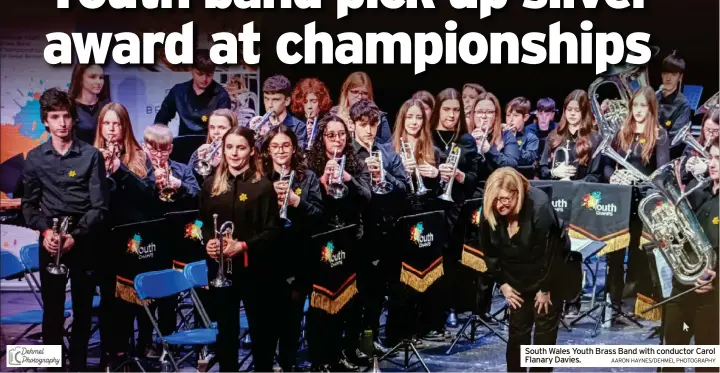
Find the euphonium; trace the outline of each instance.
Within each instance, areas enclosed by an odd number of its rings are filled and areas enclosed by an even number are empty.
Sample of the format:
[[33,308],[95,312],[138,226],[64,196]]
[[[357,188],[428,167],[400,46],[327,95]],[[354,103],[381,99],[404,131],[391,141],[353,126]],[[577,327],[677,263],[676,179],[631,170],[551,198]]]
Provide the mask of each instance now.
[[401,137],[402,156],[405,160],[409,160],[416,164],[414,172],[415,177],[417,184],[417,188],[416,190],[412,179],[412,175],[409,175],[410,181],[409,185],[410,185],[411,192],[418,196],[426,194],[428,191],[424,184],[423,180],[417,165],[414,153],[414,148],[411,143],[406,143]]
[[287,215],[287,211],[288,203],[293,181],[294,181],[295,171],[293,170],[288,174],[285,169],[286,168],[283,164],[279,181],[287,181],[287,187],[281,208],[279,214],[281,219],[285,220],[285,226],[288,227],[292,225],[292,222],[288,219]]
[[679,173],[682,157],[658,168],[648,179],[656,191],[644,198],[639,204],[638,213],[646,228],[651,234],[655,244],[666,260],[678,282],[687,285],[693,285],[698,279],[702,279],[708,269],[714,269],[716,258],[711,244],[702,229],[686,197],[707,184],[709,180],[701,181],[692,189],[683,193],[681,188]]
[[[336,199],[340,199],[345,197],[348,192],[348,187],[344,184],[342,179],[346,160],[346,156],[344,154],[339,160],[339,167],[334,171],[337,173],[337,177],[333,177],[328,183],[328,195],[329,195]],[[338,149],[336,148],[333,154],[333,160],[338,161],[337,155]]]
[[699,108],[698,109],[696,113],[699,114],[703,114],[714,108],[716,108],[720,107],[720,91],[718,92],[717,92],[710,98]]
[[63,240],[63,235],[67,234],[69,226],[70,217],[63,217],[62,221],[58,226],[59,220],[58,218],[53,218],[53,224],[52,228],[53,234],[57,236],[59,241],[59,248],[55,256],[55,261],[49,263],[46,268],[48,272],[54,275],[67,275],[68,269],[65,265],[60,263],[61,253],[62,248],[64,243]]
[[211,147],[204,157],[198,160],[194,168],[195,172],[204,177],[207,177],[212,171],[212,159],[215,155],[221,148],[222,142],[221,140],[216,140],[211,143]]
[[[169,162],[166,162],[164,167],[165,171],[165,181],[164,186],[159,192],[159,199],[164,202],[174,202],[173,198],[176,191],[170,185],[171,168]],[[157,160],[153,166],[157,169],[161,168]]]
[[650,182],[649,177],[638,170],[628,162],[625,157],[620,156],[611,146],[611,136],[606,136],[598,146],[592,158],[596,157],[600,154],[604,155],[610,158],[624,168],[616,170],[613,174],[617,180],[617,183],[623,185],[630,185],[646,183]]
[[370,153],[370,156],[375,158],[379,161],[380,165],[380,180],[376,182],[371,177],[371,189],[373,193],[381,195],[387,194],[391,192],[393,188],[392,184],[386,180],[385,171],[383,165],[383,157],[382,152],[378,150]]
[[[315,117],[313,121],[310,135],[307,142],[306,150],[310,150],[314,142],[317,132],[317,117]],[[310,122],[311,121],[306,122],[309,124]]]
[[[565,146],[558,146],[553,153],[553,162],[552,167],[554,170],[557,166],[562,165],[568,166],[570,158],[570,140],[567,140]],[[567,177],[560,180],[571,180]],[[562,157],[558,157],[561,155]],[[562,160],[558,159],[562,158]]]
[[451,196],[452,192],[452,188],[455,177],[454,176],[457,170],[460,158],[461,153],[461,149],[453,143],[452,143],[450,148],[450,152],[445,163],[452,165],[453,169],[451,176],[448,182],[444,186],[443,190],[443,194],[438,198],[449,202],[454,202]]
[[[224,247],[224,243],[226,236],[232,237],[234,230],[234,223],[230,221],[224,222],[218,231],[217,222],[218,215],[213,213],[213,223],[215,238],[219,240],[218,270],[215,278],[210,283],[210,285],[216,288],[222,288],[230,286],[231,281],[226,278],[226,268],[225,270],[226,261],[223,253]],[[227,273],[232,273],[231,264],[227,263],[228,266]]]

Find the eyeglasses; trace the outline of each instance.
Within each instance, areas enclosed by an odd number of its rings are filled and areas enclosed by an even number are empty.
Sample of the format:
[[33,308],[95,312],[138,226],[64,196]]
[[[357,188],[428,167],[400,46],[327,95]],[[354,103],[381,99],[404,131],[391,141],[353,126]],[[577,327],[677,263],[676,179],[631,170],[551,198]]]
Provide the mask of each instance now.
[[349,90],[349,93],[355,96],[361,96],[367,98],[369,95],[370,94],[366,91],[359,89],[353,89]]
[[474,111],[474,115],[480,117],[489,116],[493,116],[495,115],[495,111],[493,110],[491,111]]
[[285,143],[281,145],[275,144],[271,144],[269,145],[269,149],[273,152],[277,152],[281,149],[285,151],[289,151],[292,147],[292,144],[290,143]]
[[324,134],[325,138],[329,139],[330,140],[334,140],[335,138],[340,139],[344,139],[346,136],[346,132],[340,132],[336,133],[332,132],[329,132]]
[[704,131],[710,134],[717,135],[720,133],[720,129],[713,129],[705,128]]
[[495,199],[496,203],[498,202],[502,204],[503,205],[507,206],[515,199],[516,193],[517,192],[513,192],[510,197],[498,197]]
[[167,155],[170,153],[170,149],[162,149],[156,150],[149,146],[146,146],[149,152],[153,155],[158,155],[162,154],[163,155]]

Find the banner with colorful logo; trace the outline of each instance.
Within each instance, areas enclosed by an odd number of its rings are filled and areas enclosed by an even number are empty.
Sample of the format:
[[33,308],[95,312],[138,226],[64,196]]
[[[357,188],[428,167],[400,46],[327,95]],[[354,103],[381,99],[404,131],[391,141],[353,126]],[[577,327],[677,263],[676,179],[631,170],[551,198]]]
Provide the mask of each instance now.
[[400,236],[396,241],[400,243],[401,255],[401,266],[400,281],[419,292],[424,292],[444,274],[443,265],[443,247],[448,242],[449,236],[446,219],[442,210],[399,218],[396,230]]
[[181,271],[187,263],[203,260],[207,257],[205,247],[205,243],[214,237],[203,238],[202,230],[204,223],[198,219],[198,210],[187,210],[189,211],[175,212],[166,214],[165,217],[168,223],[168,241],[170,245],[173,268]]
[[480,242],[480,225],[483,208],[483,198],[472,199],[466,200],[460,213],[458,221],[465,224],[465,237],[461,254],[460,262],[465,266],[479,272],[487,272],[487,264],[483,258],[484,256]]
[[589,239],[605,242],[605,247],[597,255],[602,255],[622,249],[629,245],[630,239],[629,224],[630,220],[632,197],[632,187],[628,186],[593,183],[583,183],[576,183],[576,187],[571,205],[572,207],[570,221],[570,236],[574,238]]
[[311,307],[322,309],[330,314],[335,314],[341,311],[346,304],[358,293],[356,275],[356,250],[355,245],[356,225],[355,224],[313,236],[311,247],[315,248],[315,271],[313,271],[312,280]]

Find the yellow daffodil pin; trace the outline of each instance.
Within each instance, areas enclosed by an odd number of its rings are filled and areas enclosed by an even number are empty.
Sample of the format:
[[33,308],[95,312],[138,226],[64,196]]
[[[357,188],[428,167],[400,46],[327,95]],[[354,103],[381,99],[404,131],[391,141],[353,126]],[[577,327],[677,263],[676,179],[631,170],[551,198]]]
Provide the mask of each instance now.
[[518,140],[517,143],[518,145],[522,145],[523,141],[522,140]]
[[666,126],[669,127],[671,126],[672,122],[669,120],[668,119],[665,123]]
[[714,225],[718,225],[720,222],[720,220],[718,216],[717,216],[713,218],[712,222]]
[[68,172],[68,176],[71,177],[75,177],[77,174],[75,170],[71,170]]
[[641,138],[640,140],[639,138],[639,143],[643,145],[646,143],[646,139],[645,138]]
[[295,191],[295,194],[299,196],[302,194],[302,190],[301,188],[297,188]]
[[248,199],[247,194],[243,193],[241,195],[240,193],[239,200],[242,202],[246,201]]
[[208,121],[208,117],[205,115],[204,114],[201,118],[202,122],[206,122]]

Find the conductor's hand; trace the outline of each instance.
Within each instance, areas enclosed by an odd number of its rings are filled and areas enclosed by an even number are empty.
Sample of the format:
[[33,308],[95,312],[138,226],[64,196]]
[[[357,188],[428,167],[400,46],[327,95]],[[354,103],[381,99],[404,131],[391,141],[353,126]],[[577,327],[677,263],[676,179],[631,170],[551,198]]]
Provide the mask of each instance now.
[[47,229],[44,234],[43,246],[51,255],[55,255],[59,248],[59,237],[54,233],[52,229]]
[[220,243],[218,239],[212,239],[207,242],[206,247],[206,251],[211,258],[216,259],[218,258],[219,252]]
[[509,284],[505,283],[500,288],[500,289],[508,304],[512,309],[518,309],[522,306],[523,300],[519,292],[512,288]]
[[708,269],[705,273],[705,275],[702,280],[696,280],[695,286],[699,286],[703,284],[708,284],[695,290],[695,292],[699,294],[703,294],[713,290],[713,282],[716,276],[716,272]]
[[546,292],[538,291],[535,297],[535,306],[538,310],[538,314],[548,313],[549,308],[552,304],[550,294],[550,292]]

